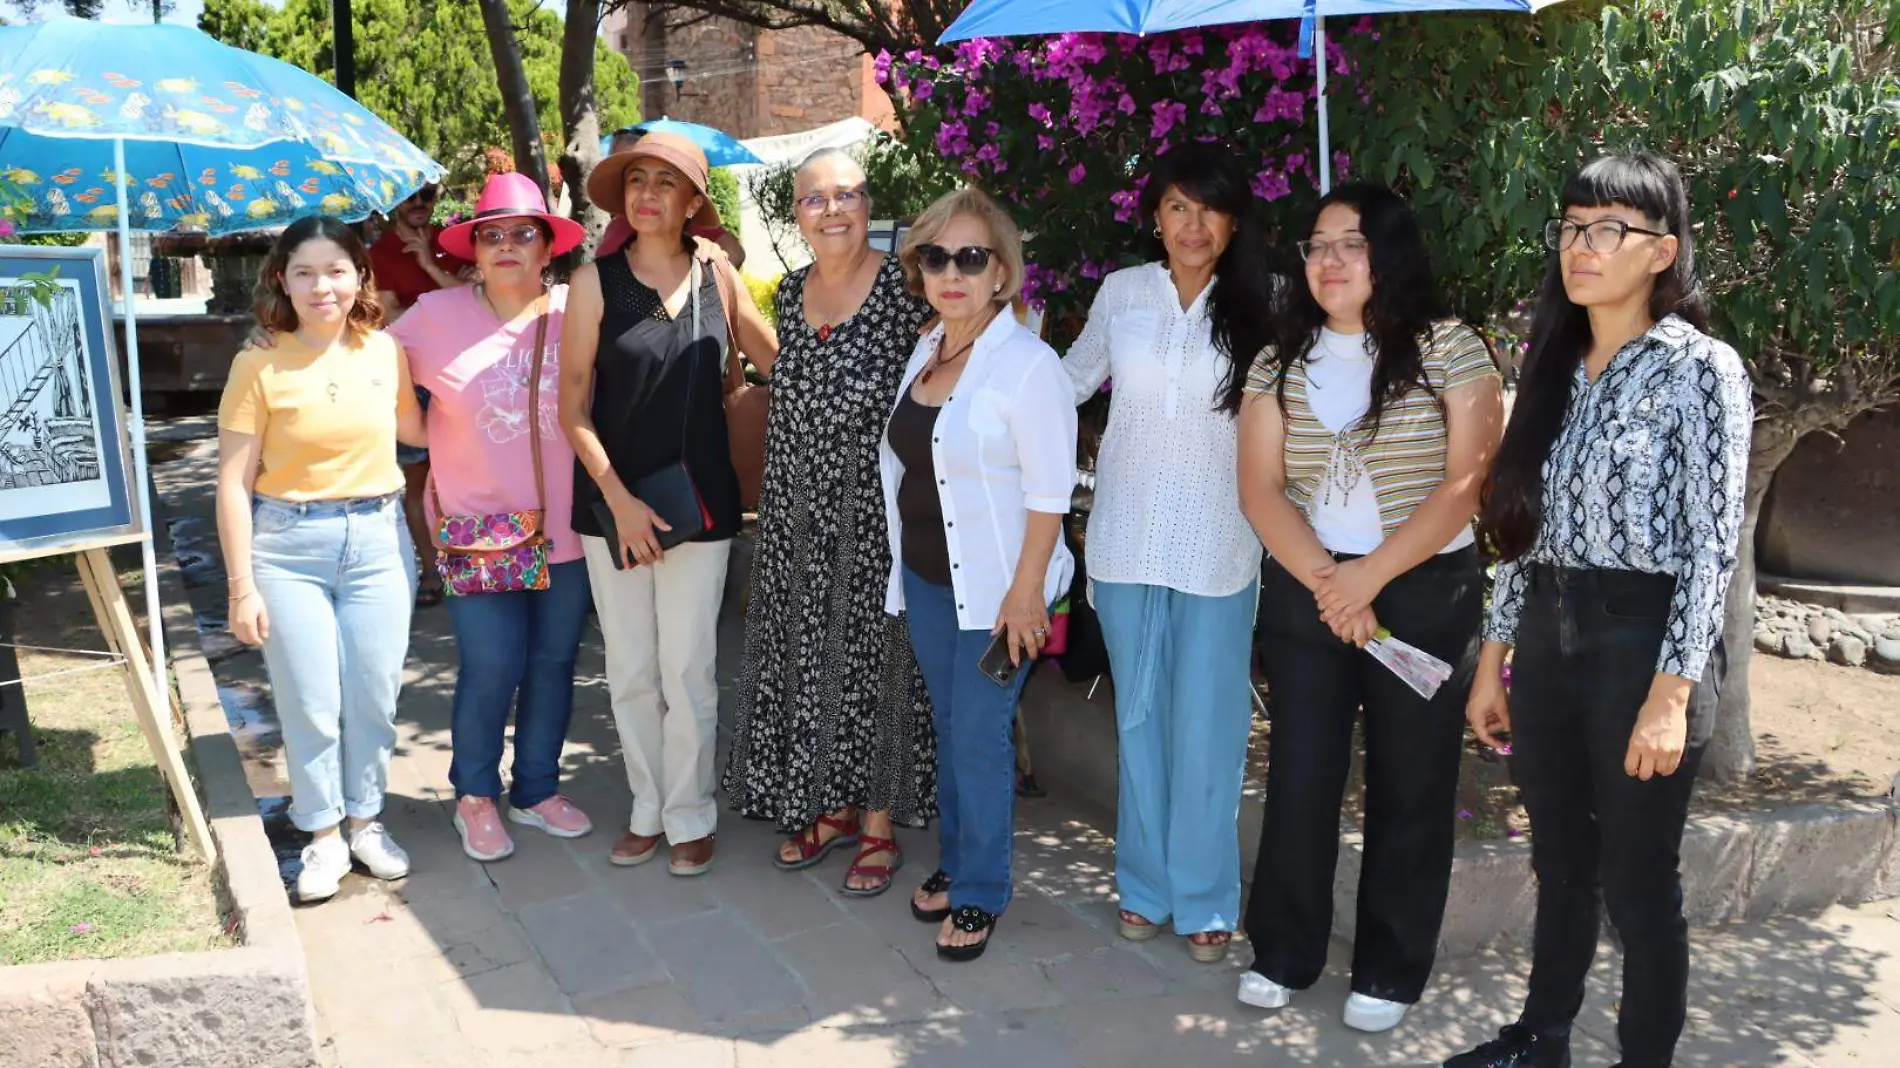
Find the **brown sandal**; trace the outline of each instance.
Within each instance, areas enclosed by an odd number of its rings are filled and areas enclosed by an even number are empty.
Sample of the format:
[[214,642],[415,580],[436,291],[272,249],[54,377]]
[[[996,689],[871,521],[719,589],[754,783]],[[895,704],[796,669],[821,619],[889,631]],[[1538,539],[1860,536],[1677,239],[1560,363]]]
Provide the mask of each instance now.
[[[823,861],[833,850],[856,844],[859,840],[859,824],[856,816],[841,821],[826,813],[789,840],[797,847],[799,855],[796,859],[787,862],[782,852],[774,850],[774,865],[782,871],[798,871],[812,867]],[[832,828],[840,833],[827,840],[821,840],[821,826]]]
[[1130,941],[1147,941],[1157,936],[1161,930],[1161,925],[1153,922],[1129,910],[1120,910],[1118,917],[1118,930],[1121,937]]
[[1216,964],[1224,960],[1228,954],[1231,938],[1231,932],[1219,930],[1211,930],[1188,935],[1188,941],[1190,957],[1196,962],[1206,964]]
[[[840,892],[846,896],[858,898],[876,897],[889,889],[895,873],[903,867],[904,856],[895,839],[862,834],[858,838],[860,846],[859,852],[848,870]],[[887,865],[864,864],[864,858],[881,852],[889,854],[892,859]],[[853,876],[879,879],[872,886],[855,887],[850,883]]]

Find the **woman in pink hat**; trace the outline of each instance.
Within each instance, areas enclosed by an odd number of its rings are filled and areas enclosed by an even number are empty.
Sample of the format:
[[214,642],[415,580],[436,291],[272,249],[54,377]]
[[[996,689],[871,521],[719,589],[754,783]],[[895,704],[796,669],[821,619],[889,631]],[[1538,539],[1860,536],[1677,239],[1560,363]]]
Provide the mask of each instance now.
[[433,464],[427,503],[430,535],[436,540],[460,657],[453,700],[451,780],[458,797],[455,820],[466,854],[480,861],[500,860],[514,851],[498,807],[502,786],[499,764],[511,709],[516,722],[508,820],[568,839],[591,831],[589,818],[559,792],[560,759],[570,719],[577,649],[591,602],[589,575],[571,522],[574,454],[556,418],[566,286],[549,284],[549,261],[581,244],[586,234],[580,224],[550,213],[536,184],[517,172],[490,177],[470,219],[441,232],[442,247],[477,266],[477,284],[425,293],[390,330],[406,351],[413,381],[433,396],[427,415]]

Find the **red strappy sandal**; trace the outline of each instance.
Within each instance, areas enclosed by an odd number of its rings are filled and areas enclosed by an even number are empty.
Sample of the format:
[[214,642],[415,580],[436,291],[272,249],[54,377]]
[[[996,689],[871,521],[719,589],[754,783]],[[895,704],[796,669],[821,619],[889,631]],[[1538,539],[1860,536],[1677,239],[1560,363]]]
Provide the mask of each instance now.
[[[857,844],[860,838],[858,821],[856,817],[840,820],[827,814],[819,816],[816,821],[790,840],[797,846],[799,855],[796,860],[787,861],[781,852],[774,850],[773,861],[776,867],[784,871],[799,871],[815,866],[836,849]],[[836,836],[828,840],[820,841],[821,825],[839,831]]]
[[[847,872],[841,891],[843,895],[856,898],[869,898],[878,896],[888,890],[896,872],[902,868],[904,859],[903,854],[894,838],[884,838],[866,834],[859,837],[860,851]],[[892,859],[888,864],[876,865],[863,863],[864,857],[885,851]],[[854,887],[850,881],[855,876],[881,880],[869,887]]]

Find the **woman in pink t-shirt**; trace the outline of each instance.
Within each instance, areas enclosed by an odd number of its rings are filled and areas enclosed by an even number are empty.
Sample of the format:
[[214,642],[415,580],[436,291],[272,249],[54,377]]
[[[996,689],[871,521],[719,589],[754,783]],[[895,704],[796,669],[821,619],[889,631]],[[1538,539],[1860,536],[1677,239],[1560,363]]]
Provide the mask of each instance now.
[[[427,414],[432,458],[431,491],[426,502],[432,535],[442,515],[477,516],[539,509],[550,546],[547,590],[453,594],[447,601],[460,655],[453,704],[451,781],[458,796],[455,820],[466,854],[480,861],[500,860],[515,848],[499,818],[500,764],[510,710],[515,715],[513,778],[508,819],[559,837],[580,837],[593,828],[585,814],[558,792],[561,754],[571,714],[577,648],[592,600],[580,542],[571,528],[574,454],[557,421],[560,334],[568,287],[547,282],[550,259],[576,247],[585,237],[580,225],[549,213],[539,189],[522,174],[504,173],[489,178],[472,219],[442,232],[443,248],[478,265],[479,283],[425,294],[389,331],[404,345],[414,382],[433,397]],[[537,399],[529,379],[539,336],[543,347]],[[542,476],[537,489],[533,444],[538,438]]]

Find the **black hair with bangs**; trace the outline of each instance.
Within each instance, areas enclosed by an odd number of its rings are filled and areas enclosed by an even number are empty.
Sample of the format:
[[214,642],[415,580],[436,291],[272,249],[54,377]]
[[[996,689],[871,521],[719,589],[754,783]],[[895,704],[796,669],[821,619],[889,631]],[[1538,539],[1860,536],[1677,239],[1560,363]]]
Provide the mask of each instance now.
[[[1563,425],[1573,379],[1593,340],[1587,310],[1571,301],[1564,286],[1560,252],[1549,252],[1514,408],[1486,488],[1481,523],[1502,559],[1515,560],[1531,551],[1542,524],[1543,468]],[[1694,238],[1686,189],[1676,164],[1657,154],[1638,152],[1600,156],[1587,164],[1564,186],[1560,209],[1624,206],[1638,211],[1680,242],[1674,264],[1655,278],[1648,300],[1648,315],[1654,320],[1677,314],[1699,329],[1707,329],[1706,296],[1694,270]]]

